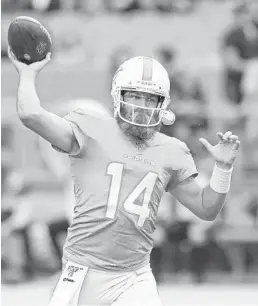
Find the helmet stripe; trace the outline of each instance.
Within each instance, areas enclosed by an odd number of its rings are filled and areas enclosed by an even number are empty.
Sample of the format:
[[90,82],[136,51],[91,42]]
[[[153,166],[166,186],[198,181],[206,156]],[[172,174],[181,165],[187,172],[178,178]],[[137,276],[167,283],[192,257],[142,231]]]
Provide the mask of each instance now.
[[145,81],[150,81],[152,80],[153,66],[153,62],[152,58],[144,57],[143,58],[143,65],[142,80]]

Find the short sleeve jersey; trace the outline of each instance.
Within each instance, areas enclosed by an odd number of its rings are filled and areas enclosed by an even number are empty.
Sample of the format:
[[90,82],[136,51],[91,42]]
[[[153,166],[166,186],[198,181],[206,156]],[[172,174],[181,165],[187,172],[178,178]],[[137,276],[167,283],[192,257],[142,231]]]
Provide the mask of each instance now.
[[76,201],[73,221],[68,231],[68,236],[64,248],[64,258],[96,269],[120,271],[130,271],[148,264],[153,242],[153,236],[158,208],[162,196],[167,187],[169,191],[186,178],[197,175],[195,164],[187,146],[177,139],[158,133],[145,148],[138,146],[127,139],[121,131],[114,117],[105,117],[87,113],[85,109],[76,109],[65,117],[71,125],[80,148],[69,153]]

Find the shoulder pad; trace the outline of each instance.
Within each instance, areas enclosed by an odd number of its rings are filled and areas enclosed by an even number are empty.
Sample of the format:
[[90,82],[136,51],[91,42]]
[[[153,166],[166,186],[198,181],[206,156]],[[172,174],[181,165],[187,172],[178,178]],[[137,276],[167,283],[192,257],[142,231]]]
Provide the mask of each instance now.
[[108,110],[101,106],[93,107],[91,106],[89,107],[85,105],[85,107],[78,107],[72,110],[72,112],[73,112],[80,115],[88,115],[96,117],[108,118],[111,117],[111,116]]
[[169,137],[169,144],[174,148],[172,149],[177,149],[185,154],[190,154],[190,150],[185,142],[182,141],[174,137]]

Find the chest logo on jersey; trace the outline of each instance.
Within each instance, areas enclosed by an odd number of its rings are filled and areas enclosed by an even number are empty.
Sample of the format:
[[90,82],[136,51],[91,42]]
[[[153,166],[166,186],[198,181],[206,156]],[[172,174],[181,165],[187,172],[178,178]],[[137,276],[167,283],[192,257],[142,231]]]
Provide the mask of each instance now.
[[137,156],[133,155],[123,154],[123,156],[124,158],[132,160],[138,162],[149,165],[153,166],[157,166],[156,165],[153,161],[148,160],[148,159],[141,155]]

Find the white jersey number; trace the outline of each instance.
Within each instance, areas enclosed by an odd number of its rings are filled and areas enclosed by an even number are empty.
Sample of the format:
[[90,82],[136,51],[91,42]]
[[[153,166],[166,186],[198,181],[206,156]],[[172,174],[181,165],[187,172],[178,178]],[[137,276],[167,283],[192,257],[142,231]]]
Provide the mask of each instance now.
[[[150,212],[149,205],[150,199],[158,176],[156,173],[148,172],[139,183],[127,197],[124,203],[124,208],[127,212],[138,215],[139,217],[137,224],[140,227],[142,227],[145,221],[149,216]],[[122,183],[122,178],[124,167],[124,165],[120,163],[110,163],[107,169],[107,174],[112,176],[109,196],[107,204],[107,208],[106,217],[114,219],[117,208],[120,191]],[[142,205],[135,204],[135,202],[142,193],[143,195],[143,201]]]

